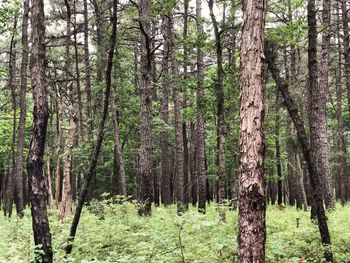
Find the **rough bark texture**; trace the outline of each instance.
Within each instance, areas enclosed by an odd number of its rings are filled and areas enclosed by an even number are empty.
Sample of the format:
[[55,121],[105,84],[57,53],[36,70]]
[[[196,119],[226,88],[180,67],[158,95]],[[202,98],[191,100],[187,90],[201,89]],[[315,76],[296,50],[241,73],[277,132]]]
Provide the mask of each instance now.
[[33,228],[35,246],[41,244],[44,253],[41,256],[42,262],[53,262],[51,242],[51,237],[47,212],[47,180],[43,172],[43,160],[48,119],[49,115],[45,79],[45,37],[44,14],[44,0],[32,0],[32,13],[31,17],[33,42],[32,49],[32,86],[34,107],[33,116],[33,127],[27,167],[29,179],[31,208]]
[[104,93],[103,108],[99,122],[97,138],[95,143],[91,157],[88,171],[85,176],[83,184],[81,188],[77,206],[72,223],[68,240],[68,244],[66,248],[66,253],[68,254],[72,253],[73,243],[79,222],[82,210],[87,194],[91,181],[95,173],[99,155],[101,147],[104,137],[104,131],[105,123],[108,112],[110,92],[111,90],[111,76],[113,65],[113,60],[114,50],[116,42],[117,18],[117,6],[118,2],[117,0],[113,0],[112,30],[109,44],[109,48],[107,56],[107,65],[105,77],[105,88]]
[[151,205],[153,193],[152,192],[152,181],[150,153],[151,153],[151,123],[150,116],[151,118],[152,86],[151,82],[152,78],[151,71],[152,67],[151,59],[152,55],[150,46],[151,38],[151,25],[150,21],[151,11],[151,0],[140,0],[139,12],[140,20],[139,24],[141,32],[141,68],[140,91],[141,106],[140,109],[141,120],[140,131],[141,142],[140,149],[140,178],[141,180],[139,202],[140,200],[140,207],[138,213],[143,216],[147,216],[151,215]]
[[[330,245],[331,243],[325,212],[323,205],[323,199],[322,195],[323,191],[322,182],[321,180],[322,178],[318,171],[315,167],[314,159],[312,159],[310,147],[309,140],[304,127],[304,123],[301,118],[296,104],[290,94],[288,88],[288,86],[285,81],[281,76],[279,71],[275,63],[275,59],[271,44],[269,44],[269,47],[265,49],[265,53],[266,61],[273,77],[284,100],[284,103],[290,116],[292,120],[297,133],[298,140],[301,146],[304,158],[306,162],[309,174],[310,182],[312,189],[313,200],[315,204],[315,211],[317,216],[319,229],[323,245]],[[325,257],[328,261],[332,260],[332,254],[330,251],[326,251]]]
[[[169,13],[163,16],[162,26],[163,42],[162,75],[162,94],[161,109],[162,119],[165,125],[168,125],[169,117],[169,62],[171,39],[171,34],[172,28],[170,15]],[[170,184],[171,185],[170,153],[169,146],[169,139],[168,130],[165,128],[161,133],[161,147],[162,151],[161,156],[161,197],[162,203],[166,206],[172,203]]]
[[[327,209],[335,209],[335,203],[333,195],[332,180],[330,172],[330,167],[328,159],[328,150],[327,146],[328,142],[327,133],[327,116],[326,105],[328,93],[329,60],[330,46],[330,6],[331,0],[323,0],[322,21],[324,28],[322,36],[320,63],[319,73],[320,79],[319,83],[317,83],[317,75],[315,75],[315,86],[311,86],[311,80],[309,86],[312,97],[310,103],[313,112],[312,116],[318,119],[312,119],[315,124],[315,131],[311,130],[311,148],[316,151],[314,155],[323,176],[324,192],[324,198]],[[317,37],[317,28],[315,23],[315,31],[308,37]],[[313,60],[314,66],[314,70],[317,70],[317,62],[316,57]],[[314,44],[315,46],[315,53],[317,46],[317,39]],[[309,70],[309,76],[311,76]]]
[[266,201],[264,173],[264,167],[263,163],[264,157],[263,119],[264,111],[263,106],[262,81],[262,60],[264,49],[263,31],[264,27],[266,2],[263,0],[255,1],[243,0],[243,26],[241,47],[240,76],[240,130],[239,141],[240,157],[239,180],[239,223],[238,246],[239,262],[265,262],[266,222],[265,216],[266,212]]
[[203,35],[204,33],[202,19],[202,0],[196,0],[196,13],[197,39],[198,43],[197,50],[197,111],[197,161],[198,195],[198,208],[199,212],[205,213],[206,207],[206,178],[205,155],[205,137],[204,114],[205,105],[204,96],[204,76],[203,72],[204,66]]

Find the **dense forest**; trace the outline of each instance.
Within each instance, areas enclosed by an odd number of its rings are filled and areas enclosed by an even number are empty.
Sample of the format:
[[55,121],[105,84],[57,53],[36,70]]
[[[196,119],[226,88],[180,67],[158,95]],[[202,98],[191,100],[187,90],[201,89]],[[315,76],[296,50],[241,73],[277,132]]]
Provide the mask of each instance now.
[[349,160],[350,94],[350,0],[105,0],[1,0],[0,5],[0,204],[3,215],[0,219],[0,262],[229,262],[252,263],[275,262],[350,262],[350,164]]

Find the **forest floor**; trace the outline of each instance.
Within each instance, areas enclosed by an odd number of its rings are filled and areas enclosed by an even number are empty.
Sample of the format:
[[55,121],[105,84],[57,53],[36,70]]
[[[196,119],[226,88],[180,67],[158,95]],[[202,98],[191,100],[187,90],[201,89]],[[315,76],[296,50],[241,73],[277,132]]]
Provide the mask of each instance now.
[[[221,223],[214,204],[208,206],[206,215],[198,214],[194,207],[182,216],[176,216],[176,206],[166,208],[158,207],[153,209],[153,215],[148,218],[141,218],[137,216],[137,209],[133,203],[112,204],[106,200],[91,203],[89,207],[84,209],[74,245],[73,254],[69,259],[64,259],[64,249],[72,217],[63,222],[57,222],[58,210],[49,210],[51,234],[52,233],[55,263],[72,262],[126,262],[130,263],[157,262],[171,263],[176,262],[201,262],[206,263],[237,262],[237,211],[227,211],[227,223]],[[310,212],[297,211],[293,208],[287,207],[280,211],[278,207],[269,206],[267,213],[267,227],[266,262],[271,263],[279,262],[283,263],[294,262],[323,262],[322,258],[323,250],[319,240],[318,227],[309,220]],[[26,209],[24,219],[0,217],[0,263],[30,262],[34,256],[34,248],[32,236],[30,210]],[[345,207],[337,206],[336,210],[327,214],[333,244],[332,249],[337,263],[350,263],[350,204]],[[300,223],[297,229],[297,217]]]

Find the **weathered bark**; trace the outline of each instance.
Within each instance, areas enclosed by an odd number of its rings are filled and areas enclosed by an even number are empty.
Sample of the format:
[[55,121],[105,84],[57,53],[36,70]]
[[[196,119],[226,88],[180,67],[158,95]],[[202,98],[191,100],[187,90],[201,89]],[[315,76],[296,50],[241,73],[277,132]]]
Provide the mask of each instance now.
[[141,103],[140,112],[141,119],[140,132],[141,141],[140,150],[140,177],[141,181],[139,201],[140,202],[139,215],[146,216],[151,215],[151,205],[153,193],[152,192],[152,181],[150,153],[151,153],[151,118],[152,86],[151,82],[152,78],[151,73],[152,65],[151,61],[152,53],[150,42],[152,41],[151,37],[151,25],[150,21],[151,11],[151,0],[140,0],[139,13],[140,19],[139,24],[141,32],[141,68],[140,91],[140,105]]
[[115,147],[116,151],[115,152],[116,158],[118,162],[119,172],[119,185],[120,185],[119,189],[119,193],[124,196],[128,195],[127,194],[126,187],[126,178],[124,162],[122,155],[122,152],[120,140],[120,134],[119,125],[118,110],[115,101],[115,97],[113,89],[111,92],[112,119],[113,121],[114,135]]
[[264,38],[263,33],[265,21],[265,12],[266,4],[264,0],[254,2],[243,0],[243,24],[241,48],[240,87],[240,132],[239,139],[240,157],[239,180],[239,214],[238,255],[241,263],[248,262],[265,262],[266,222],[265,216],[266,212],[266,199],[264,173],[264,153],[265,149],[262,123],[264,116],[262,87],[263,81],[262,59],[264,50]]
[[204,67],[204,51],[203,51],[204,33],[202,19],[202,0],[196,0],[196,14],[197,40],[197,81],[197,86],[196,90],[197,94],[197,161],[198,195],[198,211],[202,213],[206,213],[206,178],[205,155],[205,137],[204,114],[205,105],[204,96],[204,75],[203,71]]
[[68,254],[72,253],[73,243],[79,222],[82,210],[92,178],[95,173],[96,168],[101,147],[104,137],[104,131],[105,123],[108,112],[110,92],[111,90],[111,76],[113,65],[113,60],[114,50],[116,42],[117,18],[117,6],[118,2],[117,0],[113,0],[112,30],[109,44],[109,48],[107,56],[107,65],[105,77],[105,87],[103,105],[103,110],[102,110],[99,124],[97,138],[93,150],[88,171],[85,176],[83,184],[81,188],[77,206],[72,223],[68,240],[68,244],[66,248],[66,253]]
[[[330,172],[330,167],[328,159],[327,144],[328,144],[327,131],[327,114],[326,105],[328,93],[329,60],[330,46],[330,12],[331,0],[323,0],[322,17],[322,21],[324,28],[322,36],[320,63],[319,73],[320,79],[319,84],[317,78],[317,72],[315,72],[315,82],[314,86],[311,86],[311,81],[309,86],[312,97],[310,103],[313,112],[312,116],[318,119],[312,119],[316,126],[314,135],[313,129],[310,130],[311,136],[311,147],[315,151],[314,155],[317,159],[318,167],[321,171],[323,177],[324,191],[324,196],[325,204],[327,209],[335,209],[335,203],[333,195],[332,180]],[[316,48],[315,51],[314,58],[312,58],[314,65],[314,70],[317,71]],[[314,33],[308,37],[317,37],[317,28],[315,22]],[[317,49],[317,39],[314,44]],[[309,76],[313,76],[313,74],[310,75],[310,70],[309,72]],[[308,30],[311,30],[310,26]]]
[[224,91],[223,82],[224,78],[223,57],[223,50],[222,41],[221,37],[222,31],[219,30],[219,25],[214,14],[213,10],[214,0],[209,0],[209,7],[211,19],[214,28],[215,38],[215,42],[217,65],[217,71],[216,75],[215,86],[217,105],[217,161],[218,169],[217,173],[218,179],[218,195],[219,213],[222,221],[225,221],[225,212],[222,206],[225,198],[225,184],[226,180],[225,161],[225,137],[226,131],[224,113]]
[[[281,76],[279,70],[275,64],[275,60],[271,45],[271,43],[268,48],[265,49],[265,53],[266,61],[273,77],[284,100],[284,103],[291,118],[297,132],[297,136],[302,149],[303,155],[307,164],[307,168],[309,173],[310,183],[312,187],[312,191],[313,199],[315,203],[316,212],[318,220],[318,224],[322,242],[326,246],[331,244],[331,242],[325,212],[323,205],[323,201],[322,194],[323,192],[321,180],[321,176],[318,171],[315,167],[315,163],[311,156],[311,152],[310,147],[309,140],[304,127],[304,123],[301,118],[298,111],[296,104],[290,94],[288,88],[288,86],[285,81]],[[332,260],[332,254],[330,251],[326,251],[325,258],[328,260]]]
[[16,153],[15,176],[16,184],[15,182],[16,202],[16,209],[18,217],[23,217],[24,200],[23,185],[23,154],[25,135],[26,108],[26,99],[27,81],[28,59],[29,55],[28,36],[29,5],[29,0],[24,0],[23,5],[22,30],[21,45],[22,43],[22,57],[20,73],[21,75],[21,82],[20,87],[19,102],[20,114],[18,126],[17,144]]
[[51,237],[47,212],[47,180],[43,171],[43,160],[45,145],[46,133],[49,114],[47,98],[47,94],[45,80],[45,49],[44,0],[32,0],[31,16],[33,40],[32,49],[32,86],[34,107],[33,112],[33,127],[27,167],[29,179],[31,208],[33,228],[35,246],[42,245],[42,249],[44,253],[40,254],[42,262],[52,263],[53,259],[51,241]]
[[[164,125],[168,125],[169,117],[169,64],[169,60],[171,45],[171,34],[172,28],[170,14],[168,13],[163,16],[162,26],[163,42],[162,74],[162,93],[161,110],[162,118]],[[169,140],[168,129],[165,127],[161,133],[161,147],[162,151],[161,156],[161,191],[162,203],[166,206],[172,203],[170,184],[171,185],[170,153],[169,144]]]

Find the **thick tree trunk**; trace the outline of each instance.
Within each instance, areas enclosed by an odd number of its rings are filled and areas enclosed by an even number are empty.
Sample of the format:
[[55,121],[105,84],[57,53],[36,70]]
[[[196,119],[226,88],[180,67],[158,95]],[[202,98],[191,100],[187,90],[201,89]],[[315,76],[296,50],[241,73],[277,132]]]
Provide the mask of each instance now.
[[[318,167],[323,176],[324,191],[324,196],[325,204],[327,209],[335,209],[335,203],[333,193],[332,180],[330,172],[330,167],[328,159],[327,144],[328,144],[327,131],[327,112],[326,105],[328,93],[329,51],[330,53],[330,12],[331,0],[323,0],[322,17],[322,23],[325,28],[322,35],[321,52],[319,73],[320,79],[319,84],[317,78],[317,71],[315,74],[314,86],[311,86],[311,82],[310,78],[313,74],[310,75],[310,67],[309,70],[309,79],[310,83],[309,88],[312,95],[310,104],[313,112],[311,115],[313,116],[312,123],[316,123],[315,132],[310,126],[311,140],[311,146],[315,151],[314,155],[317,159]],[[317,69],[316,48],[315,50],[314,58],[311,58],[315,72]],[[314,31],[310,37],[317,37],[317,26],[315,21],[315,27]],[[317,39],[314,44],[317,49]],[[313,118],[317,116],[317,120]],[[310,26],[308,30],[311,30]]]
[[300,154],[296,154],[296,165],[298,177],[299,191],[299,195],[301,196],[303,205],[304,207],[304,211],[307,211],[308,209],[308,205],[306,193],[304,185],[304,176],[303,171],[300,160],[299,155]]
[[44,253],[40,255],[42,262],[52,263],[53,259],[51,241],[51,237],[47,212],[47,180],[43,171],[43,160],[48,119],[49,115],[45,79],[45,49],[44,0],[32,0],[31,16],[33,40],[32,49],[32,84],[34,108],[33,113],[33,127],[27,167],[29,179],[31,208],[33,228],[34,238],[35,245],[42,245],[42,249]]
[[118,2],[117,0],[113,0],[112,30],[109,44],[109,48],[107,56],[107,65],[105,77],[105,87],[103,105],[103,110],[102,110],[99,124],[97,138],[93,150],[91,157],[90,164],[87,174],[85,175],[83,184],[81,188],[77,206],[72,223],[68,240],[68,244],[66,248],[66,253],[68,254],[72,253],[73,243],[79,222],[82,210],[92,178],[95,173],[99,155],[101,147],[104,137],[104,131],[105,123],[107,116],[108,112],[109,100],[111,88],[111,83],[112,79],[111,76],[113,65],[113,60],[114,50],[116,43],[117,17],[117,6]]
[[266,212],[266,199],[264,173],[264,153],[265,149],[264,142],[262,121],[264,116],[262,86],[263,83],[262,60],[264,49],[263,33],[265,21],[266,4],[264,0],[254,2],[243,0],[243,24],[241,48],[240,89],[240,132],[239,139],[240,157],[239,180],[239,216],[238,220],[239,228],[238,241],[239,249],[238,247],[239,262],[243,263],[247,262],[265,262],[266,222],[265,216]]
[[206,178],[205,155],[205,137],[204,114],[205,105],[204,96],[204,57],[203,44],[204,40],[203,38],[204,33],[202,19],[202,0],[196,0],[196,13],[197,39],[197,91],[197,156],[197,167],[198,189],[198,211],[202,213],[206,213]]
[[[163,42],[162,75],[162,95],[161,108],[162,118],[164,125],[168,125],[169,117],[169,65],[169,61],[171,46],[171,39],[172,23],[169,12],[163,16],[162,26]],[[170,186],[171,184],[170,152],[169,145],[169,137],[167,128],[164,128],[161,134],[161,147],[162,151],[161,156],[161,169],[162,173],[161,178],[161,193],[162,203],[166,206],[172,204],[172,198]]]
[[152,63],[151,38],[151,25],[150,21],[151,11],[151,0],[140,0],[139,13],[140,19],[139,23],[141,32],[141,68],[140,91],[140,115],[141,119],[140,132],[141,141],[140,150],[140,177],[141,181],[139,201],[140,202],[139,215],[146,216],[151,215],[151,206],[153,194],[152,191],[151,155],[151,136],[152,132],[151,127],[151,120],[152,86],[151,82],[152,78],[151,71],[152,73]]

